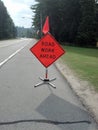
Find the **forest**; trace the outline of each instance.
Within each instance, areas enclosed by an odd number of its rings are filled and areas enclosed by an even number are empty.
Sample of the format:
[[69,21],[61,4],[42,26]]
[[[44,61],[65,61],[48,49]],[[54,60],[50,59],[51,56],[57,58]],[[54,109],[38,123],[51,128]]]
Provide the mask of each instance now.
[[17,34],[17,36],[18,38],[23,37],[32,38],[34,33],[34,29],[32,28],[28,28],[20,27],[16,26]]
[[[41,38],[42,36],[42,28],[44,24],[46,17],[49,16],[50,32],[60,43],[64,44],[66,43],[73,46],[93,47],[96,47],[96,45],[98,42],[98,0],[52,0],[54,1],[48,0],[35,0],[36,2],[36,4],[31,6],[32,11],[32,15],[34,12],[35,16],[32,19],[33,34],[32,36],[32,31],[29,30],[31,29],[27,29],[25,35],[24,33],[20,33],[23,35],[24,38],[26,33],[28,36],[29,37],[33,37],[37,36],[37,38]],[[23,28],[16,28],[13,21],[8,13],[6,8],[1,0],[0,1],[0,40],[5,39],[13,38],[17,37],[17,29],[19,33],[19,29],[24,30]]]
[[0,40],[5,39],[15,38],[17,33],[16,28],[13,21],[8,13],[6,8],[1,0],[0,1]]
[[57,40],[64,44],[67,43],[70,45],[76,46],[89,47],[96,47],[96,44],[98,40],[98,1],[92,0],[36,0],[37,3],[36,4],[31,6],[32,11],[36,14],[35,15],[33,19],[33,25],[36,31],[36,32],[40,32],[38,34],[39,37],[43,36],[41,31],[45,21],[46,17],[49,16],[50,32]]

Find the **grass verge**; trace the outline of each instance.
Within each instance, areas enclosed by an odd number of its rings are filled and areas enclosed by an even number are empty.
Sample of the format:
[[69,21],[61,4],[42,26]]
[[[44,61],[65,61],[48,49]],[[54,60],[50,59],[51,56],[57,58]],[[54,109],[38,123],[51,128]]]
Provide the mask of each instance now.
[[64,46],[62,47],[66,50],[66,54],[63,56],[62,57],[62,58],[65,64],[66,63],[77,75],[78,73],[79,78],[81,78],[81,79],[89,81],[95,88],[98,92],[98,49],[83,48],[77,47]]

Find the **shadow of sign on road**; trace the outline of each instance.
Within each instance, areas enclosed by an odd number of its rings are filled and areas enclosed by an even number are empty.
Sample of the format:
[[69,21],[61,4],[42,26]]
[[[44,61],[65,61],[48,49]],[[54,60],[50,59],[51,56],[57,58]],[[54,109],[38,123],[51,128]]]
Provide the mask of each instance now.
[[76,130],[89,130],[90,123],[91,123],[90,121],[91,119],[87,112],[83,110],[77,106],[76,106],[65,100],[53,94],[50,94],[36,109],[37,112],[44,116],[47,120],[54,121],[59,124],[57,125],[63,130],[69,130],[67,129]]

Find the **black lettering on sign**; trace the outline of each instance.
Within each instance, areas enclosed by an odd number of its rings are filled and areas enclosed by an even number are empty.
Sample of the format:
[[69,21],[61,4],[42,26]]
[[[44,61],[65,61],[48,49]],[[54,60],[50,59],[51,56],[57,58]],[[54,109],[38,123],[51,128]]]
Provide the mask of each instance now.
[[47,54],[42,54],[41,53],[40,58],[44,58],[48,59],[49,57],[49,55]]
[[54,55],[50,55],[50,56],[51,59],[55,59],[57,57]]
[[41,58],[52,59],[56,59],[56,56],[54,55],[45,54],[41,54],[40,57]]
[[54,47],[55,46],[54,42],[42,42],[42,46],[49,46]]
[[42,47],[41,52],[52,52],[53,54],[54,50],[55,49],[47,48],[43,48]]

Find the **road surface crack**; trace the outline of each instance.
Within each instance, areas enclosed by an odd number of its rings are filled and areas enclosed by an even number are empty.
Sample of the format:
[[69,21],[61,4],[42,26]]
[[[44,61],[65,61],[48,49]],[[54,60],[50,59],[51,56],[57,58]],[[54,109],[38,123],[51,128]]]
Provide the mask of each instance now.
[[84,120],[78,121],[65,121],[67,122],[61,121],[55,121],[51,120],[37,119],[32,119],[28,120],[20,120],[5,122],[0,122],[0,126],[3,125],[12,125],[22,123],[28,123],[32,122],[39,123],[43,123],[56,125],[65,124],[77,124],[82,123],[91,124],[91,121]]

